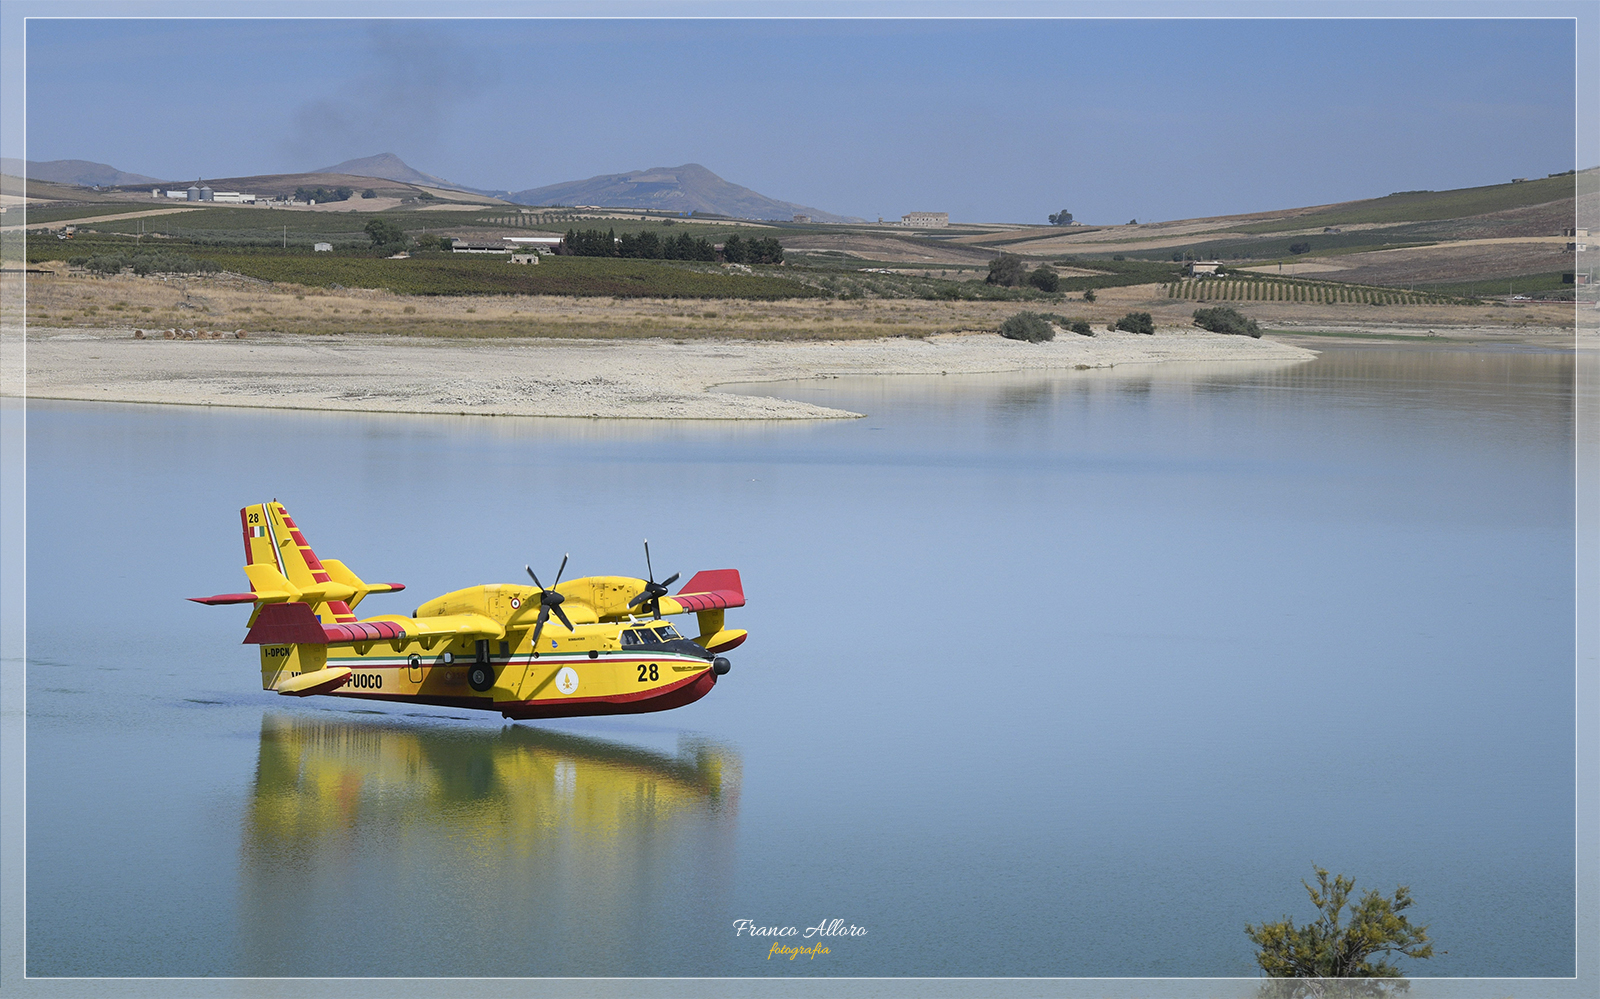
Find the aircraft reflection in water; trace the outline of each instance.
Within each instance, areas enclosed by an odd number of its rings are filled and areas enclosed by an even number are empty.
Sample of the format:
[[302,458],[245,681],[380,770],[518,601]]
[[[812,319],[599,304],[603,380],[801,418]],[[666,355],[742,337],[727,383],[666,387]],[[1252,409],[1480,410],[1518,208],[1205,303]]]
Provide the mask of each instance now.
[[677,755],[518,725],[487,732],[390,721],[357,722],[270,714],[263,718],[257,778],[245,819],[241,865],[241,974],[256,976],[415,976],[682,975],[716,973],[727,935],[714,932],[727,913],[740,781],[740,757],[727,747],[680,738]]

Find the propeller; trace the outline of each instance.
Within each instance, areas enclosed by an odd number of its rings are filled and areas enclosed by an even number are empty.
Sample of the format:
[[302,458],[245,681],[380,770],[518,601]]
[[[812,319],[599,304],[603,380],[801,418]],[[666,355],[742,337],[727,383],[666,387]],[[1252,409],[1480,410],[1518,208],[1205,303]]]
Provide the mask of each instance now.
[[[540,608],[532,638],[532,647],[537,655],[538,643],[542,628],[552,612],[569,631],[575,631],[574,627],[560,607],[565,598],[553,588],[547,590],[530,567],[525,565],[525,569],[540,591]],[[565,554],[553,585],[558,586],[570,554]]]
[[644,546],[647,562],[647,570],[649,577],[645,590],[630,601],[628,605],[630,609],[641,604],[648,603],[651,615],[656,618],[660,617],[659,598],[668,594],[668,587],[679,578],[680,574],[676,573],[659,583],[654,581],[647,539],[645,539]]

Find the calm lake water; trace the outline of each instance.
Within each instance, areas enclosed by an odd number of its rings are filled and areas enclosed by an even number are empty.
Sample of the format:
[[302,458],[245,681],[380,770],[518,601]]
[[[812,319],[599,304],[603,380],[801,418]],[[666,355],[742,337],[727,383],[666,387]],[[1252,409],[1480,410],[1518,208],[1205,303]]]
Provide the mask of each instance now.
[[[27,973],[34,976],[1255,976],[1246,923],[1313,915],[1300,882],[1318,864],[1386,892],[1407,883],[1440,954],[1404,968],[1431,976],[1566,976],[1574,973],[1573,466],[1571,356],[1554,352],[1340,347],[1307,364],[1136,367],[1056,375],[824,381],[751,389],[871,414],[861,421],[746,425],[374,416],[37,403],[28,412]],[[254,648],[240,646],[248,609],[190,604],[183,597],[243,589],[237,509],[277,496],[321,555],[409,590],[368,600],[363,613],[402,612],[447,589],[550,571],[571,551],[569,574],[644,574],[640,538],[650,538],[657,574],[737,566],[750,601],[728,619],[752,636],[705,700],[661,715],[531,724],[457,711],[262,693]],[[770,940],[734,934],[739,919],[803,930],[833,918],[868,929],[813,958],[769,959]]]

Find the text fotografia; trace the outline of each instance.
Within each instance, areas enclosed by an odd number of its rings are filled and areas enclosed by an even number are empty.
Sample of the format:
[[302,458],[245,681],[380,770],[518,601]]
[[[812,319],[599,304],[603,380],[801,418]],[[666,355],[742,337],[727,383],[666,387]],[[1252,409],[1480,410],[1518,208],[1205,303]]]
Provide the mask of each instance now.
[[794,961],[798,956],[805,955],[811,960],[818,954],[827,954],[831,953],[830,949],[821,943],[805,946],[792,946],[774,942],[771,946],[767,957],[769,961],[774,955],[781,956],[787,956],[789,960]]
[[[856,936],[866,935],[868,931],[866,927],[847,924],[841,919],[824,920],[817,925],[801,930],[793,926],[763,926],[750,919],[740,919],[733,921],[736,936],[747,935],[754,937],[782,937],[801,936],[806,939],[817,938]],[[825,948],[820,953],[828,953]]]

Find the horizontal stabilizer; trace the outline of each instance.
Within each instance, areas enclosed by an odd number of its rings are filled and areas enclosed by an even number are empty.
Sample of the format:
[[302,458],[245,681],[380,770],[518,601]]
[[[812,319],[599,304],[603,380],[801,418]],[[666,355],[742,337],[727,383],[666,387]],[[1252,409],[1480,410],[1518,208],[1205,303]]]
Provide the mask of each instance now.
[[701,571],[692,577],[678,593],[662,601],[665,609],[669,601],[678,604],[681,612],[709,610],[715,608],[741,607],[746,604],[739,572],[735,569]]
[[228,594],[219,594],[207,597],[187,598],[192,601],[208,605],[221,605],[247,603],[253,603],[258,597],[253,593],[230,593]]
[[279,694],[294,696],[307,696],[330,692],[344,686],[354,671],[349,667],[327,667],[322,669],[300,674],[278,684],[276,688]]
[[382,616],[360,621],[324,625],[308,604],[295,602],[263,605],[243,644],[270,645],[288,644],[357,645],[377,641],[402,642],[411,639],[423,639],[426,646],[438,639],[458,636],[504,638],[504,628],[491,619],[479,614],[469,613],[417,619],[394,616]]

